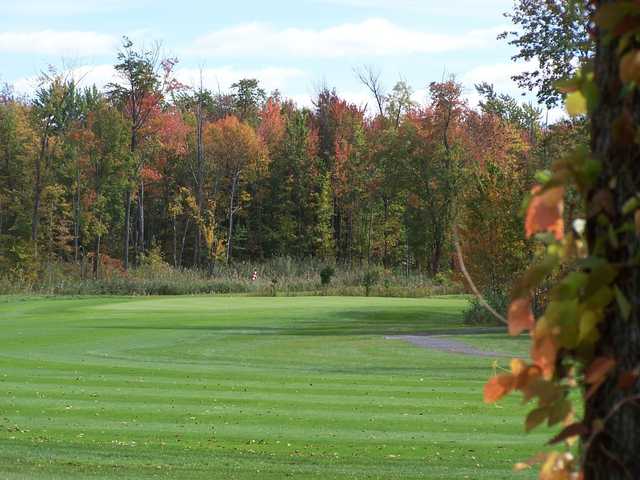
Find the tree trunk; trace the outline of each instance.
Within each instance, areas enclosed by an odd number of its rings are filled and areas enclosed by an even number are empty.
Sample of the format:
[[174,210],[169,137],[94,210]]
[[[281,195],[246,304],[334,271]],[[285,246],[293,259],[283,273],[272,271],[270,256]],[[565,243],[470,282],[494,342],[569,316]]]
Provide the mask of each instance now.
[[[593,396],[586,400],[585,422],[588,426],[609,414],[615,406],[620,406],[605,423],[603,432],[595,437],[585,456],[585,480],[624,480],[640,478],[640,401],[629,401],[624,404],[624,399],[640,395],[640,383],[636,381],[634,387],[626,391],[617,386],[619,374],[631,371],[640,365],[640,270],[637,261],[640,250],[640,240],[633,229],[622,229],[631,219],[622,215],[622,205],[640,190],[640,148],[633,138],[618,133],[627,118],[629,127],[636,131],[640,121],[640,95],[637,88],[625,96],[620,93],[622,88],[619,72],[619,58],[616,51],[618,40],[608,42],[598,34],[595,62],[595,79],[600,95],[598,106],[592,116],[592,150],[594,157],[602,162],[602,170],[594,187],[588,195],[588,211],[594,211],[603,195],[611,195],[613,209],[606,213],[614,232],[619,232],[617,245],[602,241],[596,246],[596,238],[608,238],[608,227],[599,226],[595,216],[588,219],[588,235],[590,250],[601,249],[601,254],[611,263],[624,265],[616,280],[616,285],[632,306],[629,319],[624,319],[615,301],[608,307],[601,329],[601,337],[596,346],[596,356],[609,355],[616,359],[615,370]],[[613,0],[600,0],[598,5],[611,4]]]
[[228,237],[226,257],[226,262],[228,263],[230,259],[232,252],[232,245],[233,223],[234,215],[235,211],[234,200],[236,192],[238,180],[239,180],[239,172],[233,175],[232,181],[230,198],[229,217],[229,224]]
[[138,245],[137,252],[143,256],[145,252],[145,236],[144,226],[145,222],[144,215],[144,184],[142,180],[140,180],[138,200]]
[[75,197],[74,220],[74,258],[75,262],[78,262],[79,250],[79,244],[80,222],[80,169],[79,164],[76,164],[76,184]]
[[130,222],[131,196],[130,188],[127,188],[125,195],[124,209],[125,209],[124,229],[123,242],[123,262],[124,270],[127,271],[129,266],[129,256]]
[[[34,191],[34,202],[32,214],[32,225],[31,240],[36,243],[38,235],[39,218],[42,188],[42,163],[45,159],[48,142],[48,137],[44,133],[41,142],[40,154],[36,157],[35,168]],[[37,244],[36,246],[36,254],[37,252]]]
[[[199,97],[196,112],[196,196],[196,201],[199,215],[202,215],[204,207],[204,156],[203,133],[203,122],[204,122],[201,103],[201,97]],[[201,229],[197,228],[195,232],[194,259],[194,265],[199,268],[201,259],[201,244],[202,242]],[[200,92],[202,95],[202,85]]]
[[95,253],[93,269],[93,273],[94,279],[98,280],[100,276],[100,255],[101,239],[101,235],[98,235],[96,239]]

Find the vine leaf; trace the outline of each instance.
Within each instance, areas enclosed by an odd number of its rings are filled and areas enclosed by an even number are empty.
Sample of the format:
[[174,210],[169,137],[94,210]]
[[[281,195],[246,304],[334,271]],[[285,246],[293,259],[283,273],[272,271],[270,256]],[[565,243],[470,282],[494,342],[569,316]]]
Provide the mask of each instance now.
[[619,377],[617,386],[621,389],[628,390],[632,388],[636,383],[640,377],[640,368],[636,368],[631,371],[622,372]]
[[620,61],[620,78],[625,83],[635,82],[640,83],[640,50],[632,50],[623,56]]
[[558,348],[556,343],[550,335],[545,335],[535,338],[531,353],[532,360],[539,366],[545,379],[551,379],[552,376],[555,369],[555,364]]
[[585,382],[591,385],[591,386],[586,396],[590,398],[604,381],[608,373],[615,367],[616,363],[615,359],[608,357],[597,357],[591,364],[585,372]]
[[625,321],[628,321],[631,314],[631,309],[632,309],[631,305],[626,297],[622,291],[616,286],[615,289],[615,295],[618,306],[623,317]]
[[569,93],[566,97],[565,106],[568,114],[573,117],[585,114],[587,110],[587,102],[584,96],[581,91],[576,91]]
[[484,399],[485,403],[494,403],[507,394],[514,388],[515,384],[513,375],[509,374],[502,374],[493,377],[484,385]]
[[548,445],[556,444],[569,439],[579,436],[583,436],[588,434],[589,430],[587,426],[580,422],[576,422],[566,427],[559,433],[550,440],[549,439]]
[[545,232],[549,232],[553,234],[557,240],[561,240],[564,236],[563,207],[564,187],[555,187],[543,190],[538,186],[531,191],[534,195],[531,200],[526,214],[525,225],[525,231],[528,238],[537,233]]
[[542,423],[549,418],[550,413],[551,409],[545,406],[546,407],[540,407],[533,410],[528,414],[525,423],[525,428],[526,432],[529,432],[538,426]]
[[509,334],[512,336],[517,336],[525,330],[531,330],[535,323],[535,321],[531,307],[531,303],[530,298],[517,298],[511,302],[508,312],[508,324]]

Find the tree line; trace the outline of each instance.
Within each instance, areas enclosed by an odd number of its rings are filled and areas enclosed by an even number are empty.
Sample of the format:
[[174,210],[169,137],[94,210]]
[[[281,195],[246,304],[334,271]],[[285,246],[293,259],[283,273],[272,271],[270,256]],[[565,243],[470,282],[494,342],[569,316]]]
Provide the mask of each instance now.
[[138,49],[125,37],[115,65],[118,79],[103,89],[80,87],[77,80],[52,70],[43,75],[33,98],[18,97],[6,86],[0,98],[0,269],[13,273],[51,259],[89,264],[88,274],[99,277],[106,264],[125,270],[140,263],[153,247],[174,267],[194,267],[214,273],[216,262],[253,261],[286,255],[297,258],[316,257],[356,267],[373,263],[436,275],[453,267],[452,227],[458,224],[471,268],[490,284],[506,283],[532,254],[517,221],[521,204],[533,181],[534,172],[544,166],[554,149],[581,138],[583,126],[574,121],[543,127],[539,110],[495,91],[489,83],[476,86],[482,98],[479,109],[471,108],[464,99],[462,88],[454,79],[429,84],[425,104],[414,103],[411,88],[402,81],[386,92],[374,68],[362,68],[358,75],[375,100],[375,109],[354,105],[329,88],[319,89],[311,107],[300,107],[277,91],[267,94],[256,79],[239,79],[227,93],[183,85],[173,76],[177,59],[160,59],[156,49]]

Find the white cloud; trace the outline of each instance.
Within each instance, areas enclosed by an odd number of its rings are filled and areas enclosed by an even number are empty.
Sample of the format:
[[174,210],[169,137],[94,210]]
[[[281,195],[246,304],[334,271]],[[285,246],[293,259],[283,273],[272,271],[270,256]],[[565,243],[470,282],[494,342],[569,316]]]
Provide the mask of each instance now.
[[[285,87],[292,80],[303,78],[307,75],[300,69],[293,68],[271,67],[252,69],[239,69],[229,66],[224,66],[216,68],[202,68],[203,87],[217,91],[219,87],[224,92],[230,89],[231,84],[243,78],[255,78],[259,80],[262,87],[269,92],[277,88],[281,90],[286,95]],[[97,65],[86,65],[68,69],[65,73],[69,78],[73,78],[83,87],[94,85],[99,89],[103,89],[110,82],[118,83],[118,76],[112,64],[99,64]],[[175,74],[177,79],[188,86],[197,87],[199,84],[200,70],[193,68],[177,68]],[[36,89],[39,81],[37,76],[19,78],[11,83],[16,91],[21,94],[31,95]]]
[[[535,105],[537,101],[533,92],[523,92],[511,78],[513,76],[526,71],[534,70],[538,67],[535,61],[512,63],[505,63],[479,66],[463,74],[459,79],[466,88],[465,97],[471,107],[477,107],[481,98],[475,90],[475,84],[486,82],[493,85],[497,93],[506,93],[519,100],[530,102]],[[553,123],[559,120],[567,118],[565,111],[561,108],[554,108],[547,111],[544,106],[539,106],[543,112],[543,122],[548,114],[548,122]]]
[[308,29],[294,28],[276,29],[269,24],[259,23],[247,23],[211,32],[195,39],[192,47],[186,51],[193,54],[217,56],[277,56],[323,58],[425,54],[467,49],[476,49],[489,46],[495,42],[495,37],[503,28],[497,28],[469,31],[459,34],[441,34],[404,28],[385,19],[373,18],[357,23],[347,23],[322,29]]
[[117,48],[118,40],[115,36],[89,31],[64,31],[45,30],[41,31],[21,32],[0,32],[0,52],[74,56],[84,56],[111,53]]
[[295,68],[270,67],[251,69],[238,69],[231,66],[223,66],[215,68],[203,68],[202,73],[199,69],[191,68],[178,68],[176,71],[176,76],[178,80],[187,85],[197,87],[200,81],[200,74],[201,72],[204,87],[217,91],[218,87],[223,91],[228,90],[233,83],[243,78],[255,78],[260,81],[261,86],[268,92],[277,89],[283,91],[287,84],[292,80],[303,78],[307,75],[303,70]]

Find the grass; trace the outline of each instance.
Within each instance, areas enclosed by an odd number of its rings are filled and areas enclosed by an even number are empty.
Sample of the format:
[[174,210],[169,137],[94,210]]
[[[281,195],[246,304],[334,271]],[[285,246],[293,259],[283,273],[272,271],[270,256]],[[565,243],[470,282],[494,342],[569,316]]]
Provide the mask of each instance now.
[[[457,355],[423,349],[398,340],[385,340],[384,335],[463,329],[461,316],[466,300],[460,296],[423,299],[335,297],[260,298],[256,297],[100,297],[88,298],[0,298],[0,479],[273,479],[296,478],[339,479],[532,479],[533,472],[512,473],[513,462],[528,458],[547,436],[522,434],[523,410],[512,397],[498,406],[482,404],[480,389],[491,372],[492,359]],[[510,351],[512,345],[494,335],[490,349]]]

